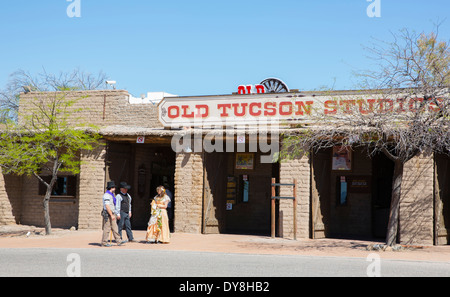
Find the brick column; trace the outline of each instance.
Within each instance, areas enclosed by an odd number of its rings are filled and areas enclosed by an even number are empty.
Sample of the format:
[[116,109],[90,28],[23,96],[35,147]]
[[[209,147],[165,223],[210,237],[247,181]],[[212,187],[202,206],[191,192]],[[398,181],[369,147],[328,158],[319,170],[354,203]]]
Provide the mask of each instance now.
[[434,168],[433,155],[428,155],[424,154],[416,157],[407,162],[404,167],[400,205],[400,221],[399,225],[400,239],[400,244],[433,245],[433,232],[434,224],[433,220],[434,198]]
[[[309,156],[305,156],[289,160],[282,160],[280,164],[280,183],[293,183],[293,179],[297,179],[297,239],[304,238],[309,238],[310,232],[310,161]],[[279,205],[280,229],[280,237],[285,237],[293,238],[293,204],[291,200],[281,200]],[[280,188],[280,196],[293,196],[292,188],[285,186]]]
[[195,233],[198,234],[202,232],[203,195],[203,162],[202,153],[179,153],[176,157],[175,180],[175,192],[176,200],[174,212],[174,216],[175,220],[174,225],[175,232]]
[[78,194],[79,206],[78,229],[102,229],[102,224],[101,213],[103,205],[102,202],[102,198],[105,191],[105,169],[106,147],[107,146],[103,145],[90,152],[82,152],[80,157],[82,162],[80,170],[77,195]]

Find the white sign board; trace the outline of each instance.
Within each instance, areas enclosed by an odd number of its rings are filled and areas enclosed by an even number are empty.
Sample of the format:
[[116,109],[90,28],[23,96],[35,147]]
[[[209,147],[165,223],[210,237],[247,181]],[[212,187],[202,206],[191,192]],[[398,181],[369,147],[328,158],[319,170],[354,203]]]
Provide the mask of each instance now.
[[[195,127],[239,125],[247,125],[278,122],[295,123],[307,122],[314,115],[323,115],[333,117],[348,116],[352,114],[360,114],[364,115],[376,112],[403,114],[415,111],[423,98],[409,98],[405,100],[401,97],[391,98],[385,98],[381,95],[373,95],[367,94],[339,96],[330,96],[298,95],[289,93],[271,94],[264,94],[211,96],[197,97],[166,97],[158,104],[158,118],[164,127],[178,128],[184,126]],[[440,110],[431,100],[427,105],[426,110],[431,112]]]

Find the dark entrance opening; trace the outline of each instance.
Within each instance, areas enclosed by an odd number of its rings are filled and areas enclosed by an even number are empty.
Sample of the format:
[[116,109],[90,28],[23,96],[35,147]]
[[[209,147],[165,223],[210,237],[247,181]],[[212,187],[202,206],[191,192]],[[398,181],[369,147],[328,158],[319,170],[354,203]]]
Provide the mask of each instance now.
[[373,157],[372,166],[372,179],[373,183],[372,192],[372,222],[373,236],[377,238],[385,238],[386,236],[389,218],[389,214],[391,201],[393,180],[394,164],[384,153],[379,153]]
[[[145,199],[149,210],[146,217],[148,222],[150,218],[150,205],[153,197],[157,195],[156,188],[159,186],[164,186],[167,195],[172,199],[167,210],[168,214],[170,231],[174,232],[174,219],[175,197],[174,189],[175,189],[174,181],[175,171],[175,158],[176,154],[169,148],[154,148],[149,150],[149,152],[152,156],[150,175],[150,193],[149,197]],[[145,225],[140,224],[140,228],[147,229],[147,223]]]
[[[132,229],[141,230],[145,230],[150,217],[150,205],[153,198],[156,194],[156,187],[161,185],[170,190],[173,195],[172,207],[168,210],[170,218],[170,225],[173,231],[173,223],[174,219],[173,212],[176,197],[174,191],[175,159],[176,155],[169,145],[157,144],[140,144],[121,142],[109,142],[107,149],[107,165],[106,180],[114,180],[117,184],[124,181],[131,185],[131,189],[127,192],[132,196],[132,214],[131,221]],[[116,193],[119,193],[119,189],[116,189]]]
[[450,244],[450,157],[444,154],[435,154],[435,161],[434,202],[434,241],[435,245],[446,245]]
[[378,154],[371,158],[367,154],[365,149],[353,149],[350,156],[351,160],[351,167],[347,170],[338,170],[333,167],[333,149],[324,149],[312,154],[311,199],[311,237],[315,239],[328,237],[333,238],[347,238],[370,239],[377,237],[382,238],[386,236],[391,197],[394,163],[383,154]]
[[202,232],[206,234],[217,233],[263,235],[270,235],[271,179],[274,171],[272,163],[261,163],[261,153],[204,153],[203,225]]

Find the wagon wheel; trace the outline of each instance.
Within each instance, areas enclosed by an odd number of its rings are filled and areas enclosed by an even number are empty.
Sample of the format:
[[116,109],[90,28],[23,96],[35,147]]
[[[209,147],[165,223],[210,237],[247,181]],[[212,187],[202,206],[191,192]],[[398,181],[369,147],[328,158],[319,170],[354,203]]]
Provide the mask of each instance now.
[[264,80],[259,84],[264,85],[264,86],[266,90],[266,93],[278,93],[289,92],[289,89],[286,84],[282,81],[276,78],[269,78]]

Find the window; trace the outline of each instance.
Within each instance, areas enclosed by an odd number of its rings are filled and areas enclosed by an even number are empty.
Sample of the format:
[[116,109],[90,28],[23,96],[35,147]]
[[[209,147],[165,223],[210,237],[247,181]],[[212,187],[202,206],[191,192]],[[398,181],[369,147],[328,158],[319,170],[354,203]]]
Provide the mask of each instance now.
[[[61,177],[57,177],[57,179],[53,188],[51,196],[76,196],[76,176],[63,176]],[[45,195],[46,191],[47,190],[45,185],[41,182],[39,182],[39,195]],[[48,183],[51,181],[51,176],[41,176],[42,179]]]

